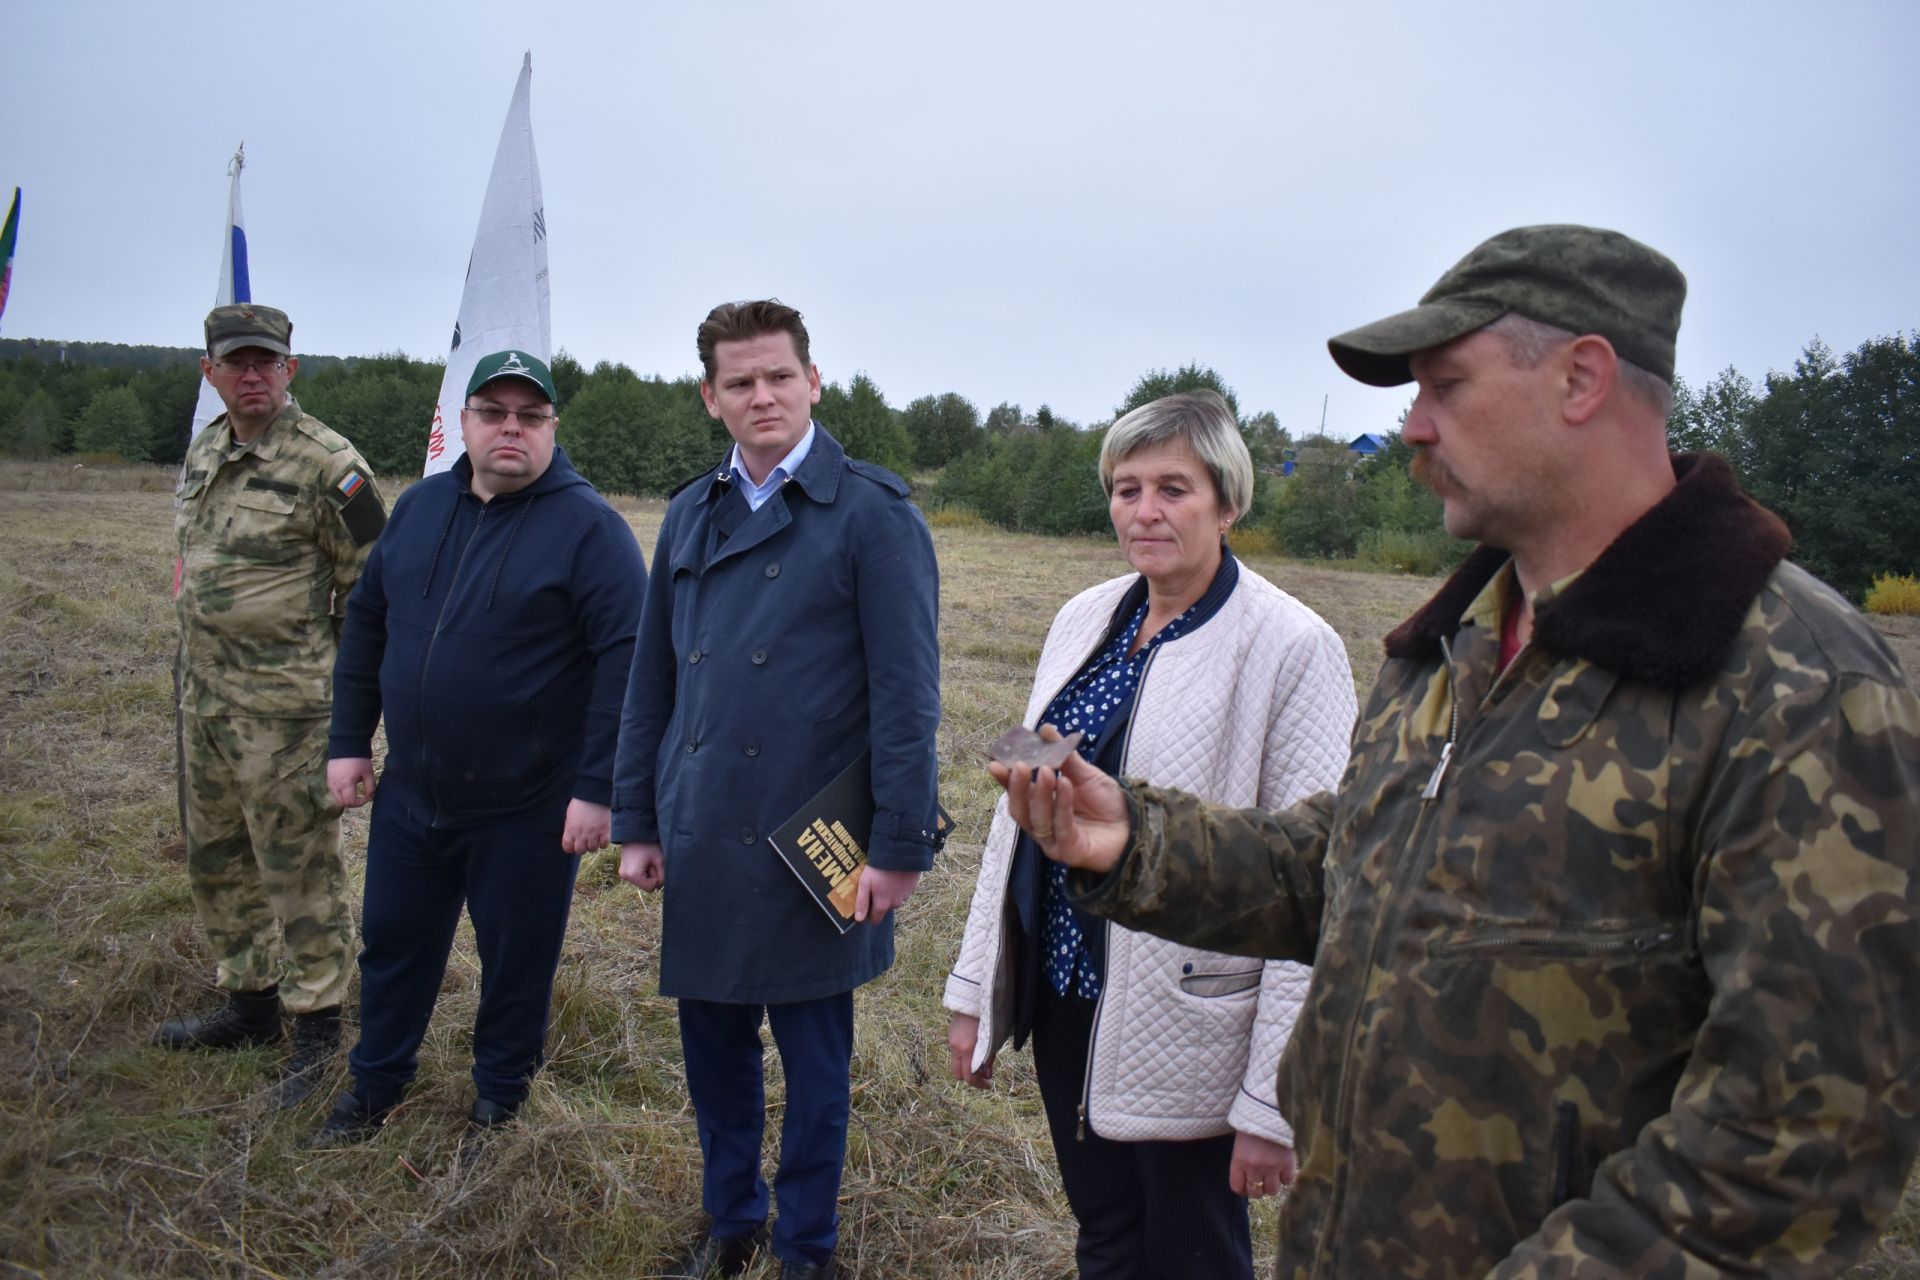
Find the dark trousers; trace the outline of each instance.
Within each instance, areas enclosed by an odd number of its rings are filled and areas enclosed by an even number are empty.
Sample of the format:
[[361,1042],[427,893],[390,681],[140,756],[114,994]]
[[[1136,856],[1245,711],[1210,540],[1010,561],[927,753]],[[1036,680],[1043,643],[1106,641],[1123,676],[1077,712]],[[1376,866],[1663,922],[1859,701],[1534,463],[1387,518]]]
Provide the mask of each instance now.
[[837,1199],[844,1162],[850,1098],[850,1064],[853,1040],[853,999],[851,991],[810,1001],[763,1006],[680,999],[679,1019],[686,1073],[704,1162],[703,1203],[717,1238],[739,1237],[755,1231],[769,1216],[769,1189],[761,1174],[761,1150],[765,1116],[762,1019],[770,1026],[782,1063],[786,1093],[779,1159],[773,1187],[780,1211],[772,1234],[773,1251],[783,1260],[802,1263],[827,1261],[837,1244]]
[[1253,1280],[1247,1201],[1230,1190],[1229,1178],[1234,1135],[1183,1141],[1111,1141],[1082,1126],[1079,1115],[1096,1004],[1094,1000],[1056,994],[1042,978],[1032,1038],[1036,1073],[1066,1194],[1079,1226],[1076,1255],[1080,1280]]
[[480,1098],[515,1106],[525,1098],[531,1078],[542,1062],[552,990],[579,862],[561,849],[565,807],[456,830],[433,830],[410,815],[402,802],[382,790],[373,802],[362,923],[360,1037],[348,1060],[362,1098],[375,1108],[394,1105],[416,1072],[418,1055],[442,981],[463,904],[473,922],[483,977],[473,1036],[473,1079]]

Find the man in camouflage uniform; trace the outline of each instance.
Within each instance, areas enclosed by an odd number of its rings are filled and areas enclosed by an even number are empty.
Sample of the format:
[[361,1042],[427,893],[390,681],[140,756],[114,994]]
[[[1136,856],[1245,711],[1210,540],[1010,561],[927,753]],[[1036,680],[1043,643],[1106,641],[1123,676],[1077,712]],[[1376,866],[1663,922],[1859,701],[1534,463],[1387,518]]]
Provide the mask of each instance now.
[[208,315],[202,371],[228,407],[188,447],[177,498],[175,592],[181,628],[180,699],[189,880],[229,1002],[215,1013],[167,1020],[154,1039],[169,1048],[229,1048],[273,1042],[282,1035],[281,1004],[295,1015],[295,1045],[277,1096],[282,1107],[304,1100],[340,1044],[340,1005],[349,983],[353,929],[340,850],[339,813],[325,783],[331,668],[347,595],[386,516],[371,470],[348,441],[302,411],[287,390],[299,363],[290,353],[291,322],[274,308],[244,304],[216,308]]
[[1210,949],[1314,962],[1313,985],[1279,1072],[1280,1106],[1295,1128],[1302,1166],[1282,1214],[1278,1274],[1300,1277],[1832,1276],[1862,1255],[1901,1196],[1920,1130],[1920,705],[1883,641],[1840,596],[1787,561],[1784,525],[1740,493],[1720,458],[1666,454],[1664,428],[1685,279],[1667,259],[1615,232],[1540,226],[1496,235],[1446,274],[1415,309],[1331,340],[1340,367],[1371,385],[1418,384],[1403,435],[1417,450],[1414,474],[1443,499],[1448,531],[1482,544],[1429,603],[1392,634],[1340,787],[1282,813],[1212,810],[1192,797],[1076,768],[1008,778],[1014,814],[1073,874],[1079,903],[1123,923]]

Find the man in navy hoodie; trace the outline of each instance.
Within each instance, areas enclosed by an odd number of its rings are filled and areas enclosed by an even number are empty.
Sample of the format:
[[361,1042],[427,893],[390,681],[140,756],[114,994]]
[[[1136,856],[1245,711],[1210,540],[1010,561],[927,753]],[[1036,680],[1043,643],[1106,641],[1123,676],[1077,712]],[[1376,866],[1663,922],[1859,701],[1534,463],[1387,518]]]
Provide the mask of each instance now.
[[[316,1142],[358,1141],[375,1133],[412,1079],[463,902],[473,921],[483,977],[474,1034],[472,1126],[486,1129],[513,1119],[541,1062],[551,996],[579,855],[608,844],[613,756],[645,583],[644,565],[632,530],[556,447],[555,393],[547,364],[525,351],[503,351],[478,361],[460,417],[467,452],[453,467],[406,490],[351,597],[337,662],[327,781],[337,803],[350,808],[373,800],[362,923],[360,1039],[348,1058],[355,1085],[338,1099]],[[389,748],[376,799],[370,740],[384,711]]]

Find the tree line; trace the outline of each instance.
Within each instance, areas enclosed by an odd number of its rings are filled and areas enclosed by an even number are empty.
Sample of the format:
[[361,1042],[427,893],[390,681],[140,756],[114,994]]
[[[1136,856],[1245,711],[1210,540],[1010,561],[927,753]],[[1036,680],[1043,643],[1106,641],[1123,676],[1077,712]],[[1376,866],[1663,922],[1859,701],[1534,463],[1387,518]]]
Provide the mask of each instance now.
[[[1731,367],[1700,389],[1679,382],[1669,429],[1676,449],[1712,449],[1730,458],[1749,493],[1784,517],[1795,537],[1794,558],[1857,600],[1878,573],[1910,573],[1920,566],[1920,332],[1876,338],[1841,356],[1815,338],[1787,372],[1770,372],[1757,384]],[[817,415],[854,455],[918,478],[924,504],[1015,530],[1049,534],[1102,534],[1110,528],[1095,465],[1106,423],[1075,424],[1043,404],[1031,412],[1006,401],[984,412],[958,393],[921,396],[896,409],[870,377],[825,386]],[[1232,390],[1215,370],[1192,364],[1143,374],[1115,406],[1111,419],[1170,392],[1206,388],[1225,396],[1256,462],[1256,499],[1234,535],[1256,549],[1312,558],[1350,558],[1407,571],[1441,572],[1465,553],[1441,528],[1439,504],[1406,474],[1411,451],[1386,429],[1388,448],[1370,460],[1353,455],[1344,439],[1292,436],[1269,411],[1243,414]],[[178,463],[200,386],[195,349],[0,339],[0,454]],[[704,412],[694,376],[642,376],[622,363],[602,362],[589,369],[562,352],[553,362],[565,446],[581,472],[606,491],[664,495],[714,461],[729,444],[722,427]],[[304,357],[294,391],[306,409],[353,440],[378,473],[417,476],[444,366],[395,353],[366,357]]]

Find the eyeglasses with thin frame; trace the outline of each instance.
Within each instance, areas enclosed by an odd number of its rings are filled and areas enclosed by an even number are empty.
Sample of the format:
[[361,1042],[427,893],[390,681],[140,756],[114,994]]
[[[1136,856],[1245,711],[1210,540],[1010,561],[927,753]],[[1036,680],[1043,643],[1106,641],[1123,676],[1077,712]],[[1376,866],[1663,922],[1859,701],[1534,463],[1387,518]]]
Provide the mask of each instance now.
[[480,421],[490,426],[502,425],[509,417],[514,417],[525,427],[536,429],[549,425],[557,419],[555,414],[542,410],[515,410],[493,405],[477,406],[464,406],[464,411],[474,414]]
[[286,371],[287,362],[284,358],[247,360],[244,361],[223,357],[213,361],[214,367],[224,373],[238,375],[253,373],[264,375]]

